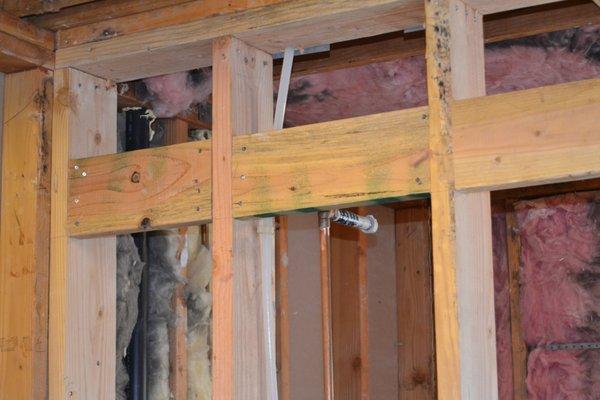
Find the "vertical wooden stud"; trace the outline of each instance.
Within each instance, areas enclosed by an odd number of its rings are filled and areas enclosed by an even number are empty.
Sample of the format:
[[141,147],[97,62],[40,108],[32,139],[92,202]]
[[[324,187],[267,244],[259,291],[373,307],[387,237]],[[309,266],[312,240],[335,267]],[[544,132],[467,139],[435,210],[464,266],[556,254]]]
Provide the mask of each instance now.
[[398,208],[395,213],[396,231],[396,263],[398,318],[398,335],[399,399],[430,400],[435,399],[435,355],[431,247],[430,208],[426,201],[422,201]]
[[288,216],[280,216],[276,218],[277,227],[276,232],[276,294],[277,316],[277,337],[276,341],[277,347],[278,395],[279,400],[290,400],[290,343],[289,320],[288,271],[289,262],[288,253]]
[[527,398],[526,378],[527,376],[527,347],[523,337],[520,302],[521,240],[514,203],[516,200],[509,199],[506,203],[507,256],[510,300],[510,314],[512,353],[513,379],[514,399],[523,399]]
[[426,0],[426,46],[428,93],[430,112],[430,156],[434,293],[438,395],[440,399],[498,399],[497,385],[491,228],[491,209],[489,192],[473,193],[460,193],[455,190],[454,180],[452,109],[454,100],[485,95],[482,14],[459,0]]
[[[232,179],[245,179],[244,171],[234,171],[232,164],[232,151],[245,151],[241,149],[232,149],[232,136],[243,133],[265,131],[272,128],[273,108],[272,57],[263,51],[253,48],[232,36],[216,39],[213,46],[213,140],[212,144],[213,226],[213,399],[268,399],[271,392],[276,389],[274,347],[275,326],[270,327],[266,319],[268,315],[262,304],[261,284],[274,287],[274,222],[273,218],[233,221],[232,212]],[[273,357],[273,368],[268,365],[271,352]],[[272,308],[271,317],[275,312],[274,302],[267,307]]]
[[[335,398],[350,399],[368,399],[369,391],[368,322],[367,263],[367,235],[357,229],[347,227],[334,223],[331,227],[331,300],[333,327],[334,388]],[[359,209],[354,211],[360,214],[364,214],[365,209]]]
[[88,173],[68,160],[116,152],[116,132],[117,94],[114,85],[104,80],[73,69],[56,70],[54,86],[51,207],[50,315],[49,324],[49,387],[50,399],[113,399],[115,395],[116,297],[116,237],[85,239],[69,238],[67,230],[67,215],[68,201],[77,203],[78,199],[68,197],[68,175],[77,174],[84,178]]
[[[169,384],[173,400],[187,400],[188,394],[188,381],[187,338],[187,308],[185,298],[185,284],[177,284],[173,294],[172,305],[174,313],[174,322],[169,328],[169,363],[170,367]],[[165,129],[165,145],[171,145],[180,143],[184,143],[188,141],[188,122],[174,118],[172,119],[166,119],[162,121]],[[177,254],[181,255],[183,250],[187,245],[187,228],[180,228],[179,233],[180,247]],[[183,265],[182,276],[186,276],[186,269]]]
[[0,400],[16,399],[33,400],[46,398],[47,393],[48,353],[47,343],[48,321],[48,277],[50,246],[50,157],[52,109],[52,73],[40,69],[6,75],[6,100],[4,110],[3,154],[2,158],[0,243]]

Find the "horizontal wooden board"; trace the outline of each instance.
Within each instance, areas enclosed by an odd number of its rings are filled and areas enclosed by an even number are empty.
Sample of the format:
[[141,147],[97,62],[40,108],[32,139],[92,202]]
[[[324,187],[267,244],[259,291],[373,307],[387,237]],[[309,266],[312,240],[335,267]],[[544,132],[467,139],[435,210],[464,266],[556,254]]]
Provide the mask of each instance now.
[[[426,107],[407,110],[238,137],[234,138],[233,180],[234,216],[240,217],[335,205],[352,204],[377,199],[399,197],[415,193],[426,193],[428,189]],[[81,236],[151,229],[195,223],[210,220],[210,140],[72,161],[70,174],[69,226],[71,234]]]
[[494,190],[600,177],[600,78],[577,82],[460,101],[456,103],[453,121],[455,128],[455,172],[457,189],[466,190],[487,188]]
[[116,37],[101,41],[59,49],[56,54],[57,68],[71,66],[93,74],[118,81],[124,81],[211,65],[211,42],[217,37],[233,35],[253,46],[271,53],[278,52],[288,46],[300,48],[355,39],[397,31],[423,23],[423,3],[413,0],[291,0],[278,4],[210,17],[189,22]]
[[[412,109],[311,125],[252,135],[239,136],[234,139],[233,180],[234,214],[236,218],[339,205],[345,206],[371,201],[428,193],[430,189],[427,143],[427,107]],[[460,101],[453,103],[455,180],[457,190],[494,190],[600,177],[600,126],[596,121],[600,112],[600,79],[590,80]],[[202,222],[210,219],[210,140],[72,161],[70,180],[69,228],[72,235],[82,236],[160,228]],[[139,172],[139,183],[135,182],[134,172]]]

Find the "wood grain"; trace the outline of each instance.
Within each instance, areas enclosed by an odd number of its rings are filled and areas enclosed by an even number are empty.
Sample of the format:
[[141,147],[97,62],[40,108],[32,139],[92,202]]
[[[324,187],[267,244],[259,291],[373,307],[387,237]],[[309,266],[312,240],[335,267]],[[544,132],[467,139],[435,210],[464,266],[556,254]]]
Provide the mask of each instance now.
[[64,8],[94,1],[92,0],[54,0],[50,1],[44,0],[4,0],[0,3],[2,8],[2,9],[20,17],[51,12],[56,12]]
[[[368,399],[369,394],[368,319],[368,299],[366,270],[367,266],[366,253],[366,235],[357,229],[347,227],[334,223],[331,227],[331,294],[333,341],[334,389],[335,399]],[[355,209],[351,211],[362,212]]]
[[255,47],[271,53],[280,51],[287,46],[302,48],[381,34],[404,29],[422,23],[423,13],[422,4],[411,0],[294,0],[257,8],[209,17],[189,22],[116,37],[102,41],[77,45],[60,49],[56,52],[56,62],[58,67],[72,66],[93,74],[118,81],[124,81],[212,65],[211,43],[213,39],[226,35],[234,35]]
[[[393,32],[393,33],[341,43],[331,44],[329,52],[296,57],[294,61],[293,76],[299,76],[361,66],[379,62],[392,61],[408,57],[424,55],[425,49],[425,42],[424,33],[415,33]],[[484,21],[485,43],[491,43],[577,27],[600,24],[600,8],[588,1],[576,0],[550,4],[530,10],[521,10],[495,15]],[[275,77],[279,76],[281,65],[275,64]]]
[[[233,177],[234,217],[241,217],[331,205],[351,204],[381,198],[393,198],[428,191],[426,139],[427,116],[425,107],[409,110],[237,137],[233,140]],[[140,230],[141,221],[145,219],[154,228],[196,223],[210,219],[210,166],[211,140],[72,161],[80,170],[71,169],[70,180],[71,197],[70,210],[71,234],[86,235]],[[136,171],[140,173],[140,183],[133,183],[130,178]]]
[[510,312],[511,335],[512,351],[513,387],[514,399],[527,398],[527,389],[526,385],[527,369],[527,360],[528,352],[523,336],[520,299],[521,297],[521,282],[520,278],[521,268],[521,238],[518,226],[517,217],[514,207],[514,200],[506,200],[506,225],[508,276],[509,280]]
[[600,79],[583,81],[467,100],[458,101],[454,107],[456,188],[463,190],[471,190],[477,188],[501,189],[600,177],[600,126],[595,122],[600,112]]
[[273,289],[275,272],[274,219],[257,219],[245,221],[234,221],[232,189],[233,136],[246,132],[256,132],[271,129],[273,111],[272,56],[231,37],[224,37],[215,41],[213,74],[214,78],[213,103],[213,120],[214,138],[212,158],[213,248],[213,399],[271,399],[271,390],[276,391],[275,372],[275,322],[270,327],[270,319],[275,313],[274,301],[270,304],[265,304],[263,286]]
[[426,24],[428,87],[430,114],[430,157],[434,291],[438,396],[449,399],[494,399],[498,398],[494,316],[490,192],[462,193],[456,191],[455,155],[454,100],[485,95],[483,20],[481,13],[458,0],[439,0],[426,3]]
[[531,7],[546,4],[560,1],[562,0],[504,0],[500,1],[496,0],[465,0],[466,4],[473,9],[484,15],[519,9],[522,8]]
[[400,399],[431,400],[436,399],[435,359],[432,271],[431,248],[431,222],[430,207],[424,200],[409,207],[398,208],[395,212],[396,238],[396,261],[398,329],[398,382]]
[[60,30],[57,34],[57,44],[59,48],[72,46],[80,44],[100,41],[129,34],[186,23],[221,14],[228,14],[262,6],[280,3],[284,0],[230,0],[226,2],[215,0],[202,0],[198,1],[180,0],[155,0],[151,2],[137,0],[139,1],[121,1],[118,5],[112,4],[96,4],[101,2],[95,2],[86,6],[91,9],[94,5],[93,16],[99,16],[108,11],[117,16],[108,20],[103,18],[90,24],[77,23],[76,27]]
[[[173,400],[187,400],[188,396],[188,361],[187,346],[188,314],[185,291],[185,284],[178,283],[174,290],[172,298],[172,306],[174,317],[173,323],[169,325],[169,386]],[[188,124],[184,121],[177,119],[167,119],[162,121],[165,131],[165,144],[170,145],[180,143],[184,143],[188,141]],[[181,267],[180,274],[185,278],[187,275],[187,267],[181,255],[190,247],[187,227],[183,227],[178,230],[178,236],[179,244],[176,255]]]
[[3,110],[5,123],[3,127],[2,166],[1,188],[0,253],[0,388],[0,399],[5,400],[20,398],[39,399],[47,397],[48,349],[48,291],[50,244],[50,158],[52,111],[52,72],[34,70],[26,72],[6,76],[6,99]]
[[74,168],[69,159],[116,152],[116,90],[114,85],[76,70],[62,69],[55,72],[54,96],[52,126],[53,135],[52,158],[50,294],[49,351],[49,399],[106,399],[113,398],[115,385],[116,275],[116,240],[115,236],[93,239],[74,239],[68,237],[67,224],[68,202],[73,200],[68,197],[69,172]]
[[277,346],[278,396],[280,400],[290,400],[290,386],[291,382],[290,359],[290,326],[289,303],[289,292],[288,294],[289,281],[288,266],[289,268],[288,247],[288,216],[280,216],[276,218],[276,253],[275,257],[276,263],[276,295],[277,317],[277,336],[276,340]]

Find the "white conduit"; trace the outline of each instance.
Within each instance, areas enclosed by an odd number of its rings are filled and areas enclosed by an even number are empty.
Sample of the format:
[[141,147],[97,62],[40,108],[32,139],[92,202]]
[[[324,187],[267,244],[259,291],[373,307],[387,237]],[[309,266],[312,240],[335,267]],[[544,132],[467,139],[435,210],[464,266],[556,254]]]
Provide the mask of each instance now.
[[[276,361],[276,339],[275,335],[276,327],[276,312],[274,288],[274,272],[271,268],[275,263],[263,262],[262,271],[262,286],[263,310],[265,314],[263,319],[264,323],[265,338],[264,342],[267,365],[266,381],[267,389],[267,400],[278,400],[277,370]],[[289,47],[285,49],[282,69],[280,79],[274,121],[274,130],[281,130],[283,125],[291,75],[293,60],[295,52],[294,48]],[[273,228],[267,230],[262,225],[258,234],[264,235],[261,241],[263,248],[261,249],[263,261],[271,259],[275,251],[274,242],[274,233]]]

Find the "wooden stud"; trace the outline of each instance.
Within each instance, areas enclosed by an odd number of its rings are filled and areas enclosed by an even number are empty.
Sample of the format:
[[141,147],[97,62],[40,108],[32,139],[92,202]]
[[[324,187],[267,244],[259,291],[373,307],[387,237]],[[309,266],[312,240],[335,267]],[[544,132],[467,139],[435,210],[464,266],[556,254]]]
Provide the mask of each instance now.
[[2,174],[0,236],[0,388],[0,399],[41,399],[47,397],[48,349],[48,289],[50,221],[50,158],[52,111],[52,72],[38,70],[27,71],[6,76],[6,100],[4,108],[3,152]]
[[277,347],[278,392],[279,400],[290,400],[290,386],[291,382],[290,369],[290,333],[288,283],[289,285],[288,274],[289,259],[288,256],[288,216],[281,216],[276,218],[276,294],[277,316],[277,337],[276,341]]
[[498,399],[496,366],[490,197],[489,192],[467,193],[457,192],[455,188],[453,106],[453,100],[485,95],[483,32],[482,14],[458,0],[434,0],[425,2],[426,24],[428,89],[430,113],[430,156],[434,293],[438,395],[445,399]]
[[399,399],[409,398],[416,400],[432,400],[436,398],[433,299],[431,247],[431,223],[430,206],[426,201],[410,202],[410,206],[400,207],[395,211],[396,237],[396,259],[398,331],[398,371]]
[[[185,284],[177,284],[173,293],[172,303],[174,318],[173,326],[169,326],[169,386],[173,400],[187,400],[188,394],[188,374],[187,343],[187,308],[185,296]],[[162,121],[165,131],[165,144],[169,145],[188,142],[188,125],[184,120],[176,119],[166,119]],[[183,227],[178,230],[179,247],[176,253],[179,259],[182,263],[181,256],[187,246],[187,227]],[[185,265],[182,264],[181,276],[185,277],[187,271]]]
[[49,341],[49,399],[102,399],[113,398],[115,389],[116,303],[116,237],[107,237],[92,239],[73,239],[68,237],[67,224],[68,202],[77,200],[68,196],[68,176],[74,171],[84,178],[88,175],[86,169],[70,163],[70,159],[116,152],[116,115],[117,99],[115,86],[108,82],[73,69],[55,70],[52,128],[53,135],[52,159],[50,292]]
[[501,1],[493,0],[465,0],[465,3],[471,8],[476,10],[483,15],[496,13],[541,5],[560,1],[562,0],[505,0]]
[[[335,398],[342,399],[348,398],[365,399],[369,398],[368,310],[366,242],[367,238],[361,231],[334,223],[331,227],[331,308],[333,335],[333,373]],[[364,208],[352,211],[364,214]]]
[[54,0],[49,2],[44,0],[3,0],[2,7],[5,10],[20,17],[30,15],[40,14],[50,12],[57,12],[64,8],[84,3],[90,2],[92,0]]
[[[273,108],[272,57],[266,53],[251,47],[232,37],[225,37],[215,40],[213,52],[214,65],[213,70],[213,121],[214,137],[212,145],[213,265],[212,293],[213,297],[213,399],[261,399],[270,398],[270,390],[276,390],[276,382],[270,380],[270,373],[275,373],[274,342],[275,326],[267,326],[268,310],[264,309],[261,285],[274,285],[274,219],[233,221],[232,181],[244,180],[244,172],[234,174],[232,154],[233,136],[245,132],[257,132],[271,129]],[[269,362],[269,353],[272,349],[273,359],[272,371]]]
[[514,399],[523,399],[527,398],[527,389],[526,385],[527,369],[527,357],[528,353],[526,344],[523,337],[520,302],[521,293],[520,288],[521,256],[521,238],[518,227],[516,212],[514,208],[514,200],[506,200],[506,219],[507,255],[510,303],[510,314],[512,353],[513,381]]

